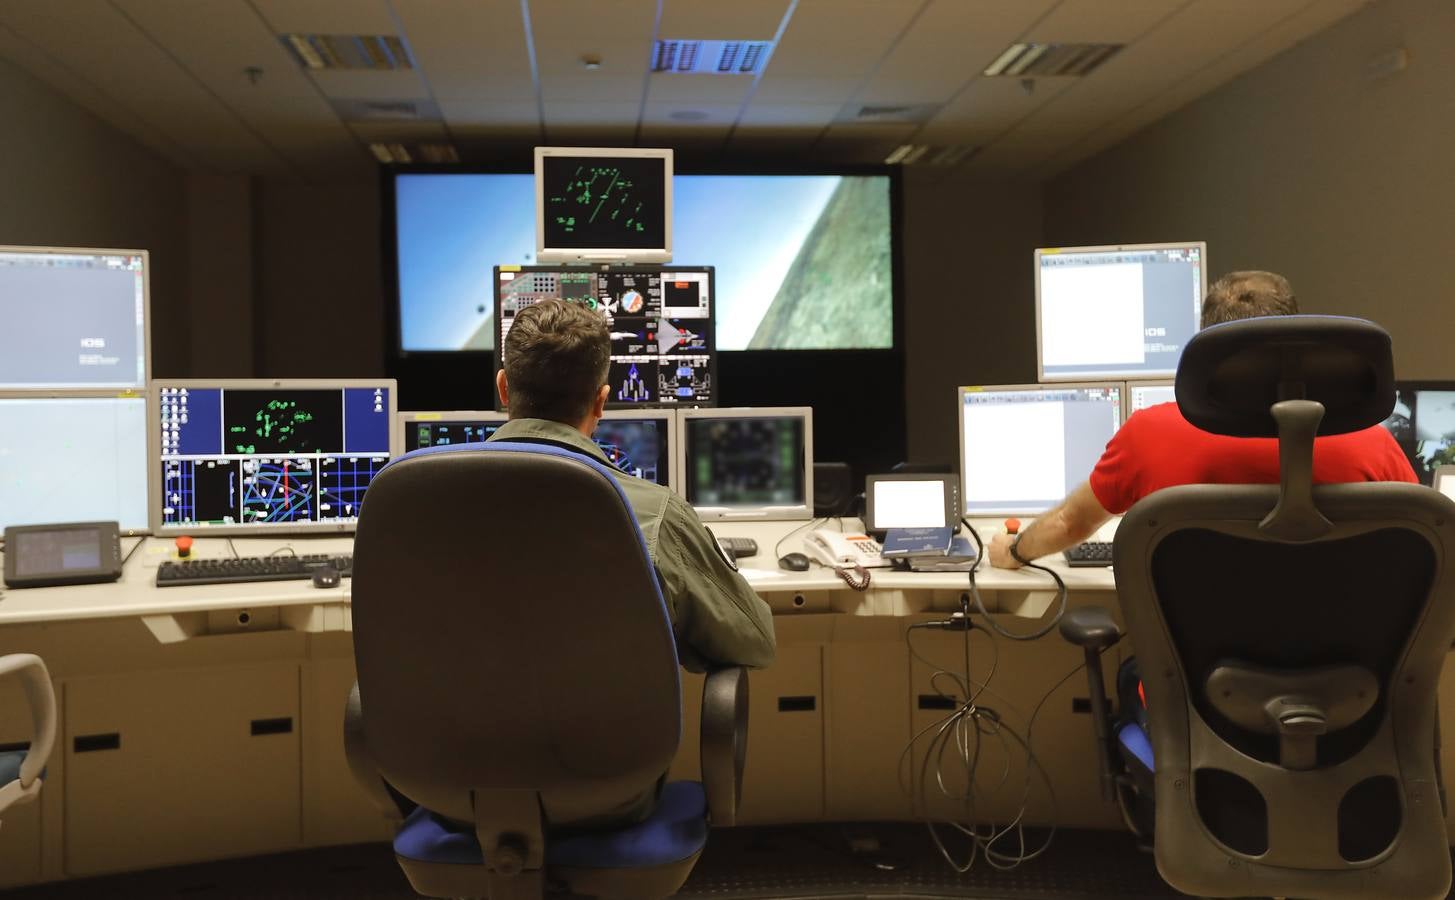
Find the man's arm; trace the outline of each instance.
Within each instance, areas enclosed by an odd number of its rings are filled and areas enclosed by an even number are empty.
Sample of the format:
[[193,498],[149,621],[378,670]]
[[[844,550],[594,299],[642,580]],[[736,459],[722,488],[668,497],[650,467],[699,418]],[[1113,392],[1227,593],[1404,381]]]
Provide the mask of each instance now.
[[713,665],[743,665],[761,668],[774,662],[776,646],[771,610],[724,556],[709,532],[686,502],[673,495],[666,506],[658,535],[658,567],[667,598],[673,609],[681,663],[691,671],[701,671]]
[[[1030,560],[1062,551],[1089,538],[1103,524],[1111,518],[1111,514],[1100,503],[1088,482],[1083,482],[1057,506],[1036,519],[1034,523],[1022,532],[1017,552],[1022,559]],[[1009,548],[1016,536],[1002,533],[993,536],[988,550],[991,566],[1003,568],[1018,568],[1022,565],[1010,556]]]

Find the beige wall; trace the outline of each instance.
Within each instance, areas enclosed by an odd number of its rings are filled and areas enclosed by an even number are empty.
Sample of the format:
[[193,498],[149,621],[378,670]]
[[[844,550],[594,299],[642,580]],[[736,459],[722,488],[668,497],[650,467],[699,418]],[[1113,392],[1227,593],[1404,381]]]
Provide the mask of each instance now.
[[185,373],[190,363],[185,222],[185,187],[183,174],[164,159],[107,125],[8,62],[0,58],[0,172],[4,173],[0,204],[0,244],[137,248],[151,250],[153,373],[163,376]]
[[[1281,271],[1292,280],[1305,311],[1367,316],[1385,325],[1394,337],[1398,378],[1455,378],[1450,307],[1455,291],[1449,267],[1455,245],[1449,218],[1455,207],[1455,53],[1455,4],[1447,0],[1383,0],[1052,181],[1046,187],[1046,239],[1054,244],[1206,239],[1212,273],[1257,267]],[[1365,74],[1370,58],[1401,46],[1410,50],[1408,70],[1376,80]]]

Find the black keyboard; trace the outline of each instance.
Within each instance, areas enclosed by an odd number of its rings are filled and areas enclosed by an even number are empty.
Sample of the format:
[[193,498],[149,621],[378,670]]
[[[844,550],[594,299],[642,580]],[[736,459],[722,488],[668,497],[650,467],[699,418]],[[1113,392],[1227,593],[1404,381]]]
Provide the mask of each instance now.
[[201,559],[162,563],[157,572],[156,583],[158,587],[297,580],[310,580],[315,570],[325,567],[335,568],[344,576],[351,576],[352,555],[311,554],[299,556],[282,555],[269,557],[249,557],[218,559]]
[[758,552],[758,545],[754,539],[741,537],[721,537],[716,539],[723,551],[734,559],[755,556]]
[[1063,553],[1068,565],[1072,567],[1104,567],[1112,565],[1112,542],[1092,541],[1082,543],[1066,550]]

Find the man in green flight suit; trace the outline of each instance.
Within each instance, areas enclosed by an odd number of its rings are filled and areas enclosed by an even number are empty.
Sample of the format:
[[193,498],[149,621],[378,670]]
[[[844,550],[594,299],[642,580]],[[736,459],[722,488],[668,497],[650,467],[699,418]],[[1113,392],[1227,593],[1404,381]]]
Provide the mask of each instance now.
[[525,308],[516,315],[502,345],[503,365],[496,380],[501,400],[509,406],[510,418],[489,440],[540,442],[558,445],[587,455],[611,468],[632,508],[654,564],[673,625],[681,661],[691,672],[722,665],[768,666],[775,657],[775,635],[770,609],[739,573],[684,499],[664,487],[616,470],[591,438],[609,395],[610,336],[604,318],[580,305],[549,299]]

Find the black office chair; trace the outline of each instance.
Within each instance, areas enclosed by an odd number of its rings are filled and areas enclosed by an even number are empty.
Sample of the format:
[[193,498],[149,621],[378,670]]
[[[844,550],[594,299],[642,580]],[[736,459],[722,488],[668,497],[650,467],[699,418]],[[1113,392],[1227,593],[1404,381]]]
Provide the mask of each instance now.
[[1124,700],[1122,719],[1108,719],[1098,653],[1118,641],[1120,631],[1105,610],[1081,609],[1065,618],[1061,633],[1086,649],[1104,788],[1121,792],[1133,819],[1152,792],[1158,871],[1176,889],[1201,896],[1444,898],[1452,875],[1438,773],[1436,694],[1440,669],[1455,628],[1455,503],[1433,490],[1405,483],[1312,486],[1313,436],[1349,433],[1382,422],[1394,404],[1389,335],[1369,321],[1297,315],[1256,319],[1210,327],[1188,342],[1176,377],[1176,399],[1187,421],[1206,431],[1242,437],[1278,437],[1280,485],[1192,485],[1161,490],[1136,503],[1120,524],[1113,549],[1121,610],[1137,654],[1146,701],[1145,731]]
[[16,674],[20,679],[31,711],[32,739],[24,749],[0,751],[0,813],[10,806],[35,801],[41,788],[47,762],[54,746],[57,732],[57,711],[54,691],[47,668],[39,657],[27,652],[0,656],[0,678]]
[[[671,896],[686,879],[706,841],[708,822],[734,824],[746,744],[747,680],[744,668],[728,668],[709,674],[702,701],[702,781],[660,784],[677,751],[682,724],[679,670],[672,628],[643,539],[620,488],[605,465],[555,445],[501,442],[419,450],[394,461],[372,482],[356,536],[352,609],[358,680],[346,714],[345,741],[351,767],[382,812],[404,822],[394,841],[396,857],[417,892],[438,897],[538,898],[548,889],[567,888],[576,895],[641,900]],[[660,791],[646,821],[616,825],[643,792]]]

